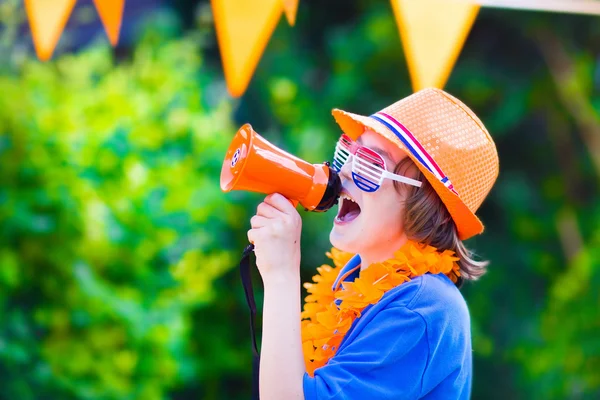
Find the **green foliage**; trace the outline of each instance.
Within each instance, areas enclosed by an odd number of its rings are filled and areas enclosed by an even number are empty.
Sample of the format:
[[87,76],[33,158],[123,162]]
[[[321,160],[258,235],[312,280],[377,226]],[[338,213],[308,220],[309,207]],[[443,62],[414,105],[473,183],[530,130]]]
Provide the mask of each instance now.
[[136,48],[129,62],[115,63],[107,46],[96,47],[43,64],[28,58],[17,75],[0,75],[0,266],[0,368],[2,379],[2,397],[23,399],[46,398],[132,398],[162,399],[169,389],[198,377],[199,363],[205,362],[189,343],[193,310],[216,299],[212,282],[235,264],[229,232],[241,226],[239,207],[226,202],[217,184],[222,158],[234,128],[230,121],[230,104],[222,101],[210,108],[205,105],[209,76],[202,68],[198,50],[192,39],[166,41],[149,34]]

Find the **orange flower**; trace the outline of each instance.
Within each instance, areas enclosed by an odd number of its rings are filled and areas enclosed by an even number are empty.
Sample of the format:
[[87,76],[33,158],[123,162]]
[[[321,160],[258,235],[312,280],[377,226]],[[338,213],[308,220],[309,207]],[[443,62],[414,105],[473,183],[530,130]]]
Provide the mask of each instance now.
[[304,320],[315,318],[317,313],[324,311],[326,308],[322,304],[313,302],[311,303],[307,303],[304,305],[304,309],[302,313],[301,314],[301,318]]
[[330,252],[326,253],[326,256],[333,260],[334,264],[336,268],[343,268],[354,255],[354,254],[341,251],[341,250],[334,248],[332,248]]

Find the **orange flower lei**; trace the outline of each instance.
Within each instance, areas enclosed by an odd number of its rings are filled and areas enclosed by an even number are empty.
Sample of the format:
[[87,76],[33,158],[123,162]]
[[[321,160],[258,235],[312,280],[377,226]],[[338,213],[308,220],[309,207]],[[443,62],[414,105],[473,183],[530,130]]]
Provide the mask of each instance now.
[[[334,248],[326,255],[332,259],[335,267],[324,265],[316,269],[319,273],[312,278],[314,283],[305,283],[304,286],[308,292],[302,314],[302,344],[307,372],[313,377],[314,370],[326,364],[335,354],[342,340],[354,321],[368,305],[377,303],[387,291],[413,278],[429,272],[433,274],[444,273],[456,284],[460,273],[454,251],[446,250],[440,253],[435,247],[423,245],[410,241],[394,254],[394,258],[381,263],[376,263],[361,271],[359,277],[352,282],[342,282],[343,290],[331,290],[340,271],[353,255]],[[334,303],[335,298],[341,300],[339,307]]]

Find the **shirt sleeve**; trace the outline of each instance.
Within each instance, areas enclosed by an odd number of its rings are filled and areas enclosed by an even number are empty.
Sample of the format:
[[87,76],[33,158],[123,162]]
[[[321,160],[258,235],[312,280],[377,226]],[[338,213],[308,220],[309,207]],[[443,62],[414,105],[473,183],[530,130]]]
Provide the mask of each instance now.
[[404,307],[394,307],[381,310],[375,317],[364,325],[360,331],[356,331],[359,325],[349,332],[348,343],[343,344],[338,353],[324,366],[314,371],[314,378],[305,373],[303,381],[305,400],[417,399],[420,395],[423,375],[426,369],[429,351],[426,330],[426,324],[421,315]]

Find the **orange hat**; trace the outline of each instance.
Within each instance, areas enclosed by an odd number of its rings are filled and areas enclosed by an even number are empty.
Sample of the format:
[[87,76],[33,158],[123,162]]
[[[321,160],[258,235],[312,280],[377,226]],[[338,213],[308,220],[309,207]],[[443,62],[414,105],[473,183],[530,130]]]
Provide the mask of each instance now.
[[491,189],[498,175],[499,163],[495,145],[489,133],[476,115],[461,101],[439,89],[424,89],[405,98],[368,117],[350,113],[337,109],[332,112],[336,121],[344,132],[355,141],[367,128],[380,134],[406,152],[433,187],[447,208],[457,227],[459,238],[464,240],[482,232],[485,228],[475,213]]

